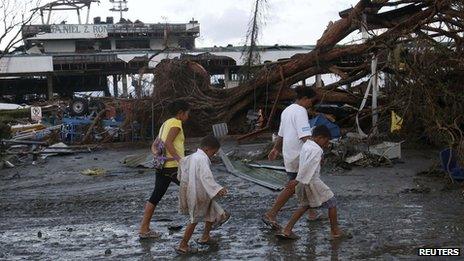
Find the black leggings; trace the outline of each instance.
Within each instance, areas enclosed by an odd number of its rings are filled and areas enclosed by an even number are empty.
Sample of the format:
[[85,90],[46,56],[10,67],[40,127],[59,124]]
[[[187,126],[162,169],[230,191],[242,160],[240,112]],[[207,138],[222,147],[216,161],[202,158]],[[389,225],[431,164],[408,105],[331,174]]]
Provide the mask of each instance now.
[[180,184],[180,183],[177,178],[177,168],[164,168],[160,171],[156,171],[156,173],[155,186],[151,196],[148,201],[154,205],[158,204],[165,194],[171,182],[173,182],[178,185]]

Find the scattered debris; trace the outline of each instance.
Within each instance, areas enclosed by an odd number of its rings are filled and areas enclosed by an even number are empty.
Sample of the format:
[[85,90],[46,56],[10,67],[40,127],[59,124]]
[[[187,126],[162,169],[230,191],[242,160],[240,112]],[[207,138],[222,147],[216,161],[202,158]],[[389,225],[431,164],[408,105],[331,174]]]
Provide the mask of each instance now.
[[377,145],[369,146],[369,152],[373,154],[373,155],[377,155],[389,159],[401,159],[401,142],[398,143],[394,142],[383,142]]
[[268,170],[252,169],[246,166],[246,165],[239,161],[232,162],[224,152],[221,148],[218,153],[226,167],[227,171],[235,175],[236,176],[255,183],[262,186],[270,189],[279,191],[283,189],[287,181],[287,175],[280,171]]
[[121,163],[129,167],[135,168],[138,167],[148,168],[153,169],[154,167],[153,157],[151,153],[141,153],[143,154],[134,155],[130,155],[126,156],[122,161],[121,159]]
[[341,134],[339,126],[334,123],[326,118],[327,117],[322,114],[318,114],[318,115],[311,119],[310,122],[310,126],[315,127],[320,125],[324,125],[325,126],[330,130],[332,140],[333,139],[337,139],[341,137]]
[[360,152],[360,153],[354,155],[346,158],[345,161],[346,163],[351,164],[359,161],[360,160],[364,159],[365,157],[364,153]]
[[92,169],[88,169],[81,171],[81,174],[91,176],[97,176],[102,175],[107,173],[107,171],[105,169],[101,168],[90,168]]
[[251,164],[247,164],[247,166],[255,168],[262,168],[276,170],[286,172],[285,167],[281,166],[270,165],[255,163],[249,163]]
[[427,187],[419,186],[419,185],[415,188],[410,188],[402,190],[400,193],[409,194],[407,193],[420,194],[426,194],[431,192],[431,188]]

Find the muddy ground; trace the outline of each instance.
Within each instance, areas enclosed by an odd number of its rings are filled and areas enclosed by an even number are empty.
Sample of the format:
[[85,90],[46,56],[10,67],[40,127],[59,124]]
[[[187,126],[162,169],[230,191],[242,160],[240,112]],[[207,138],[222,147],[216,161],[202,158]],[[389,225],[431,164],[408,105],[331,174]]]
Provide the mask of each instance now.
[[[429,151],[413,151],[405,150],[402,164],[397,164],[393,167],[361,168],[338,172],[324,171],[323,178],[338,197],[340,226],[351,231],[354,238],[340,242],[330,242],[329,237],[329,225],[327,220],[310,224],[303,218],[297,225],[295,231],[302,239],[292,242],[279,241],[261,221],[260,216],[272,203],[277,193],[226,173],[224,165],[214,164],[213,169],[218,181],[229,188],[231,194],[219,202],[232,213],[233,217],[221,230],[212,233],[218,244],[208,247],[202,247],[199,254],[183,259],[200,260],[312,260],[341,260],[378,259],[393,260],[407,258],[417,259],[416,248],[424,246],[457,247],[464,249],[464,198],[460,189],[444,189],[444,179],[415,175],[420,171],[425,170],[436,161],[437,153]],[[173,250],[181,238],[183,231],[168,230],[170,226],[185,224],[186,218],[177,214],[177,187],[172,184],[156,212],[151,227],[163,233],[161,240],[139,241],[137,232],[145,201],[152,191],[155,177],[151,171],[126,168],[118,162],[125,155],[145,152],[146,148],[120,148],[87,154],[51,157],[43,164],[26,166],[0,171],[0,260],[7,260],[94,260],[98,259],[111,260],[158,260],[179,258]],[[296,206],[296,199],[291,199],[279,217],[280,222],[286,221]],[[79,173],[83,170],[92,167],[101,167],[107,170],[106,174],[99,176],[86,176]],[[200,230],[193,237],[198,238]],[[241,149],[250,149],[249,145]]]

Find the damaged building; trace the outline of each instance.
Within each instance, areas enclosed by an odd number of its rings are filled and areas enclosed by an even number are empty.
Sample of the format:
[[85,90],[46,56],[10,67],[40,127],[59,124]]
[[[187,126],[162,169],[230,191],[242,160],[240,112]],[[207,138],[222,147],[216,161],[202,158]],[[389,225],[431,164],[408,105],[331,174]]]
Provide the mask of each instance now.
[[[140,95],[142,86],[138,86],[133,76],[139,74],[141,70],[155,67],[162,59],[172,59],[191,60],[199,63],[209,72],[213,85],[222,88],[230,88],[238,86],[243,79],[239,72],[245,63],[242,54],[243,46],[234,46],[199,48],[195,47],[195,40],[200,34],[200,23],[193,19],[186,23],[147,23],[121,18],[118,22],[112,17],[95,17],[90,22],[89,15],[91,4],[96,1],[70,1],[57,0],[34,9],[40,14],[41,23],[22,26],[23,45],[14,52],[6,55],[0,60],[0,94],[5,102],[26,103],[34,98],[51,99],[55,96],[66,98],[72,98],[76,92],[99,92],[106,96],[129,98]],[[262,62],[273,62],[291,57],[296,54],[306,53],[312,50],[314,46],[273,46],[259,46]],[[68,24],[64,21],[58,24],[50,24],[52,14],[65,10],[77,11],[78,24]],[[131,94],[131,89],[135,89],[135,94]]]
[[[115,23],[113,17],[108,17],[103,20],[99,17],[93,18],[93,23],[89,23],[88,14],[86,22],[81,22],[80,13],[86,10],[89,12],[92,1],[60,1],[52,2],[38,8],[42,18],[42,24],[25,25],[22,29],[22,35],[24,42],[24,51],[4,56],[1,61],[0,68],[0,92],[1,96],[10,95],[15,96],[19,102],[22,96],[28,94],[45,95],[50,99],[56,94],[66,97],[72,97],[74,92],[93,91],[99,91],[104,92],[106,96],[110,95],[108,82],[122,82],[122,90],[121,96],[127,97],[127,75],[137,73],[139,69],[148,65],[148,54],[167,47],[176,50],[193,50],[195,46],[195,39],[200,33],[200,24],[195,20],[181,24],[147,23],[122,19]],[[77,10],[79,24],[49,24],[51,14],[63,10]],[[119,97],[118,91],[116,87],[113,93]],[[108,81],[108,77],[112,77],[112,81]]]

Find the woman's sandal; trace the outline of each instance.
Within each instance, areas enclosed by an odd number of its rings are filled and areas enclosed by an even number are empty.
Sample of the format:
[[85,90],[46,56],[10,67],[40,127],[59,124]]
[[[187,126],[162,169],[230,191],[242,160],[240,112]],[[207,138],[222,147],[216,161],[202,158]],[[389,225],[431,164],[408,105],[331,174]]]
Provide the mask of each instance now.
[[296,234],[292,232],[292,233],[288,235],[286,234],[282,231],[276,234],[276,236],[277,238],[287,240],[296,240],[300,238],[300,237],[296,235]]
[[185,255],[194,254],[198,253],[198,249],[190,247],[187,248],[187,250],[183,250],[178,247],[176,248],[175,249],[176,253],[180,255]]
[[161,237],[161,234],[155,231],[151,230],[147,231],[149,232],[141,233],[139,233],[139,238],[142,239],[153,239]]
[[281,228],[281,226],[276,222],[278,221],[273,221],[268,218],[266,214],[263,214],[261,218],[264,223],[268,226],[272,228],[270,229],[276,230],[280,230]]

